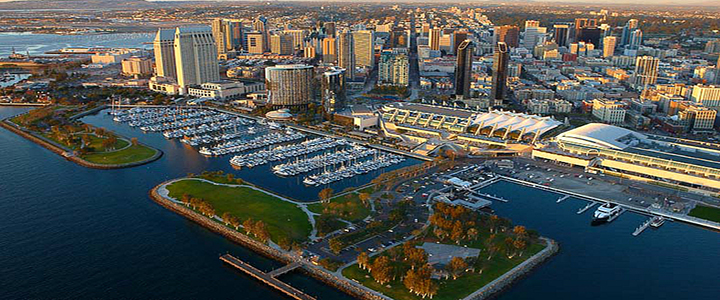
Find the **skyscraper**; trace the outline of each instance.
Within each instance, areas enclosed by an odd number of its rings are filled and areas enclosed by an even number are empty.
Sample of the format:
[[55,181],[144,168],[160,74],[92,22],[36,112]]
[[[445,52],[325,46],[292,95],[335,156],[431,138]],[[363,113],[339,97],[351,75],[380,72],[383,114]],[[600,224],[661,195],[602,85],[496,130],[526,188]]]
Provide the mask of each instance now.
[[504,102],[507,82],[507,71],[509,60],[509,49],[507,44],[503,42],[498,42],[495,51],[492,72],[492,84],[490,100],[495,102],[495,105]]
[[218,18],[212,20],[211,26],[213,37],[214,38],[217,50],[217,53],[219,57],[227,53],[226,40],[226,31],[227,29],[225,25],[225,20]]
[[440,50],[440,40],[442,32],[440,28],[433,28],[430,30],[429,37],[429,44],[428,44],[431,50]]
[[600,42],[602,38],[602,30],[596,27],[583,27],[585,28],[580,28],[577,34],[577,42],[591,43],[595,46],[600,46]]
[[628,49],[636,50],[642,45],[643,35],[641,30],[639,29],[634,29],[630,34],[627,46]]
[[634,30],[638,28],[638,20],[636,19],[629,19],[623,29],[620,41],[620,46],[624,46],[628,44],[630,40],[630,35]]
[[383,50],[381,54],[380,61],[378,65],[378,82],[382,85],[407,86],[409,83],[409,61],[406,49]]
[[293,49],[295,49],[302,48],[303,44],[303,41],[307,34],[307,30],[301,30],[296,29],[292,30],[286,30],[283,32],[292,36],[293,44]]
[[361,66],[370,67],[374,66],[374,36],[373,31],[366,30],[362,30],[353,32],[354,49],[355,63],[357,66]]
[[508,25],[499,26],[495,27],[494,32],[496,42],[500,43],[500,42],[504,43],[507,47],[511,47],[516,48],[519,44],[519,28],[516,26]]
[[463,30],[464,31],[454,31],[453,34],[453,40],[454,44],[453,49],[455,55],[458,55],[458,48],[459,48],[461,43],[462,43],[466,40],[468,36],[468,32]]
[[280,65],[272,67],[265,68],[265,76],[266,88],[268,92],[268,103],[273,106],[295,106],[306,105],[310,103],[312,99],[312,80],[314,73],[314,67],[306,65]]
[[633,86],[637,89],[643,89],[647,87],[647,85],[652,85],[656,83],[658,72],[659,59],[654,57],[648,56],[640,56],[642,57],[637,57],[636,62],[635,72],[633,76]]
[[262,37],[262,52],[266,52],[269,51],[269,34],[267,26],[267,19],[263,16],[259,16],[253,23],[253,29],[258,32],[261,33]]
[[555,42],[558,46],[563,46],[567,47],[569,45],[570,29],[570,25],[566,24],[556,24],[552,27],[554,28],[554,33],[553,37]]
[[217,57],[217,51],[211,28],[206,26],[200,27],[180,27],[176,29],[174,42],[175,56],[177,71],[178,83],[183,90],[188,86],[217,81],[220,79],[219,70],[219,65]]
[[535,46],[539,43],[542,38],[546,33],[547,28],[539,26],[539,21],[529,20],[525,24],[524,36],[523,43],[523,47],[530,50],[533,50]]
[[175,29],[159,29],[153,42],[154,53],[155,57],[156,72],[157,76],[169,78],[177,81],[177,75],[175,57],[174,41],[175,37]]
[[323,73],[321,84],[322,94],[322,105],[327,113],[333,113],[342,109],[346,104],[345,70],[341,68],[331,68],[331,69]]
[[247,48],[247,52],[251,54],[261,54],[265,52],[264,37],[261,32],[249,32],[246,36]]
[[346,30],[340,32],[337,36],[338,44],[338,67],[346,69],[346,77],[351,80],[355,79],[354,78],[355,70],[355,60],[353,40],[353,36],[351,32]]
[[293,39],[291,35],[283,33],[279,33],[271,36],[270,40],[271,48],[271,52],[275,54],[286,55],[293,54],[294,50]]
[[593,28],[597,27],[597,19],[581,18],[576,18],[575,21],[574,32],[575,30],[575,42],[580,41],[579,37],[580,35],[581,29],[588,28]]
[[470,83],[472,79],[472,73],[473,51],[474,49],[472,41],[468,40],[464,40],[457,48],[457,59],[455,71],[455,93],[456,97],[461,97],[464,99],[470,98]]
[[603,57],[610,57],[614,55],[615,48],[616,46],[616,42],[617,38],[613,36],[608,36],[603,39]]
[[337,48],[336,39],[332,37],[327,37],[322,40],[322,48],[323,62],[326,63],[334,63],[337,59]]

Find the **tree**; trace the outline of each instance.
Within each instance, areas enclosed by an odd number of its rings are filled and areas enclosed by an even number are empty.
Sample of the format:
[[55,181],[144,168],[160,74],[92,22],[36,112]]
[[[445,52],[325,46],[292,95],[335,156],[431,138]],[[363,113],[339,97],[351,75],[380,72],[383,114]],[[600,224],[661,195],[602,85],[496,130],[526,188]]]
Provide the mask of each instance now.
[[226,210],[221,216],[221,217],[223,221],[226,226],[230,224],[229,220],[232,215],[228,212]]
[[138,144],[138,139],[136,137],[132,137],[134,138],[131,138],[131,143],[133,146],[137,146]]
[[497,250],[497,247],[494,240],[495,240],[496,236],[495,234],[491,234],[484,240],[485,247],[488,253],[488,257],[487,260],[491,260]]
[[333,189],[329,188],[325,188],[321,190],[318,195],[320,200],[323,202],[324,202],[328,201],[331,197],[333,193]]
[[458,276],[467,269],[468,265],[465,260],[459,257],[453,257],[449,263],[447,267],[448,267],[448,271],[453,275],[453,279],[457,279]]
[[478,230],[475,228],[473,227],[468,229],[466,234],[468,238],[468,239],[473,240],[477,240],[477,239],[479,235]]
[[360,252],[357,258],[358,264],[358,265],[362,270],[366,270],[368,268],[369,260],[369,256],[366,252],[362,251],[364,252]]
[[99,137],[104,137],[106,133],[106,130],[103,128],[96,128],[95,130],[95,134]]
[[[228,223],[229,224],[235,228],[235,230],[238,230],[241,223],[238,218],[233,215],[229,215],[227,220],[226,220]],[[223,219],[225,219],[224,217]]]
[[523,238],[527,237],[527,232],[525,227],[523,226],[518,225],[514,227],[513,231],[516,236],[520,238]]
[[335,238],[329,240],[329,246],[332,251],[337,254],[338,253],[344,248],[344,246],[342,242]]
[[412,269],[415,269],[415,267],[425,265],[427,262],[427,255],[425,251],[423,249],[419,248],[412,247],[412,248],[406,250],[405,253],[405,258],[410,264]]
[[367,206],[369,205],[370,195],[371,194],[363,192],[359,194],[358,197],[365,206]]
[[460,221],[456,220],[451,231],[450,236],[451,240],[455,241],[458,245],[460,243],[463,238],[464,232],[463,227]]
[[263,221],[259,220],[255,223],[254,232],[255,230],[255,235],[261,242],[265,243],[269,240],[270,236],[269,232],[266,225]]
[[377,282],[382,285],[386,284],[388,282],[392,279],[392,275],[393,271],[389,258],[386,256],[380,256],[374,260],[372,266],[371,270],[371,274],[375,280]]
[[251,218],[247,218],[249,219],[244,220],[242,224],[244,229],[246,232],[248,234],[252,233],[254,225],[254,220]]
[[522,256],[523,252],[523,251],[526,247],[527,243],[523,239],[519,238],[516,238],[513,243],[514,248],[520,252],[519,256]]
[[497,227],[499,224],[499,219],[497,215],[492,215],[488,220],[488,221],[490,228],[490,232],[492,233],[496,233],[497,231]]

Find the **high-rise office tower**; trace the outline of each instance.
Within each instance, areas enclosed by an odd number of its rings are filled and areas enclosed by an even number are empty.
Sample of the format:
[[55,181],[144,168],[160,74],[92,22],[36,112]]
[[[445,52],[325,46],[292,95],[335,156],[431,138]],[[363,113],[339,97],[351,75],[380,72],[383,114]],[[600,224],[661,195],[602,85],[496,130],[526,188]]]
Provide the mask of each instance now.
[[577,36],[576,42],[592,43],[595,46],[600,46],[600,42],[602,38],[602,30],[596,27],[586,27],[578,29]]
[[640,56],[642,57],[637,57],[636,62],[635,72],[633,76],[633,86],[637,89],[644,89],[648,85],[652,85],[656,83],[658,72],[659,59],[651,56]]
[[525,23],[524,37],[523,42],[523,47],[532,51],[539,42],[546,33],[547,28],[539,26],[539,21],[529,20]]
[[430,31],[429,35],[429,39],[428,46],[429,46],[431,50],[440,50],[440,39],[442,34],[442,30],[439,28],[432,28]]
[[617,38],[613,36],[608,36],[603,39],[603,57],[612,57],[614,54],[616,43]]
[[335,22],[325,22],[323,25],[323,27],[325,34],[331,37],[335,37],[336,35],[336,26]]
[[262,52],[266,52],[269,51],[269,34],[267,26],[267,20],[268,19],[263,16],[259,16],[253,23],[253,29],[258,32],[262,34]]
[[454,42],[453,50],[455,55],[458,55],[458,47],[459,49],[461,43],[465,41],[468,37],[468,32],[463,30],[461,31],[454,31],[453,34],[453,44]]
[[643,37],[642,31],[639,29],[634,29],[630,34],[627,46],[630,49],[636,50],[642,45]]
[[363,30],[359,31],[352,32],[354,44],[355,65],[358,66],[370,67],[374,66],[374,36],[373,31],[367,30]]
[[337,48],[336,39],[332,37],[327,37],[322,40],[322,48],[323,62],[326,63],[334,63],[337,59]]
[[507,47],[511,47],[515,48],[519,46],[519,29],[517,26],[507,25],[497,26],[494,29],[495,41],[499,43],[501,42],[505,44]]
[[265,76],[266,88],[268,92],[268,103],[273,106],[295,106],[306,105],[310,103],[312,99],[312,79],[314,75],[314,67],[306,65],[280,65],[272,67],[265,68]]
[[490,100],[495,102],[495,104],[504,102],[507,83],[507,71],[509,60],[509,48],[507,44],[503,42],[498,42],[495,50],[492,71],[492,83]]
[[217,51],[211,28],[206,26],[201,27],[180,27],[176,29],[174,43],[178,82],[177,82],[183,90],[188,86],[197,85],[209,82],[218,81],[220,77],[219,65],[217,57]]
[[333,113],[342,109],[346,104],[346,93],[345,70],[341,68],[331,68],[331,69],[323,73],[321,84],[322,100],[322,105],[327,113]]
[[574,29],[575,33],[574,37],[576,42],[580,40],[579,39],[580,30],[584,28],[592,28],[597,27],[597,19],[583,18],[576,18],[575,20],[575,24]]
[[455,95],[464,99],[470,98],[470,83],[472,79],[472,67],[474,47],[472,41],[468,40],[464,40],[457,48],[457,59],[455,71]]
[[623,29],[620,41],[620,45],[623,46],[629,44],[630,38],[631,33],[636,29],[638,28],[638,24],[639,24],[637,19],[629,19]]
[[264,37],[261,32],[248,32],[246,36],[247,48],[247,52],[251,54],[261,54],[265,52]]
[[218,18],[212,20],[211,27],[213,36],[217,48],[218,56],[225,55],[227,53],[226,40],[226,30],[228,29],[225,24],[225,20]]
[[154,53],[155,57],[156,73],[159,76],[174,79],[172,80],[177,80],[174,43],[175,35],[175,29],[159,29],[153,42]]
[[554,32],[553,36],[555,43],[559,46],[563,46],[567,47],[569,45],[570,33],[570,25],[566,24],[556,24],[553,26]]
[[270,40],[271,48],[271,52],[275,54],[285,55],[289,55],[293,54],[294,50],[293,39],[291,35],[283,33],[279,33],[271,36]]
[[355,61],[353,40],[353,36],[351,32],[347,30],[343,30],[337,35],[338,47],[338,66],[346,70],[346,77],[351,80],[355,79],[354,78],[355,70]]

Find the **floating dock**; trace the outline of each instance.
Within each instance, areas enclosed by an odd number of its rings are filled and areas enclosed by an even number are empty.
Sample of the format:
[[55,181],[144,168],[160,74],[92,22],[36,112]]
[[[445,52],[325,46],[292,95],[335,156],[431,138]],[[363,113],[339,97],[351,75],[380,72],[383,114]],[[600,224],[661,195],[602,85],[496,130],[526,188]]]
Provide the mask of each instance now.
[[590,202],[584,207],[579,210],[578,210],[577,214],[581,214],[588,210],[592,207],[598,203],[596,202]]
[[641,233],[646,229],[647,229],[650,224],[651,223],[653,218],[650,218],[647,220],[637,228],[635,230],[632,234],[633,236],[637,236]]
[[562,197],[557,200],[556,203],[559,203],[569,198],[570,196],[568,195],[566,195]]
[[267,284],[273,287],[291,297],[298,300],[316,300],[316,298],[312,297],[297,289],[275,278],[278,276],[291,271],[301,266],[301,262],[296,262],[292,263],[270,272],[266,273],[228,254],[225,254],[219,257],[224,262]]

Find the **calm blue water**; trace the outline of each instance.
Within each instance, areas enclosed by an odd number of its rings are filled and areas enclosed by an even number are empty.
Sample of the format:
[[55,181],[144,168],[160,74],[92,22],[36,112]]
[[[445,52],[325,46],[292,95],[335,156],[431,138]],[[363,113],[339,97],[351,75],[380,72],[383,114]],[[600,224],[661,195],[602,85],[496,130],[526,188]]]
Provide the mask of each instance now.
[[4,57],[12,53],[13,46],[16,51],[24,54],[28,52],[32,55],[41,55],[48,51],[57,50],[69,47],[113,47],[136,48],[151,48],[151,45],[146,45],[142,43],[151,42],[154,37],[152,33],[128,33],[108,34],[74,35],[40,34],[7,32],[5,33],[0,33],[0,56]]
[[572,198],[557,204],[558,195],[506,182],[500,182],[486,188],[487,192],[510,199],[510,203],[494,203],[493,208],[498,215],[510,218],[515,222],[537,230],[543,235],[558,241],[561,247],[560,252],[544,265],[499,297],[499,299],[530,299],[534,298],[571,299],[720,299],[720,287],[716,283],[720,276],[720,233],[676,222],[667,222],[657,230],[649,228],[636,238],[630,233],[648,218],[641,215],[626,212],[610,224],[594,227],[589,225],[594,208],[581,215],[575,213],[588,202]]
[[[68,299],[87,298],[134,299],[141,298],[164,299],[287,299],[276,292],[223,265],[217,258],[219,254],[229,252],[265,270],[279,267],[278,263],[257,255],[214,234],[157,205],[147,198],[147,191],[163,180],[206,169],[230,168],[226,158],[206,159],[180,143],[166,140],[157,134],[144,134],[123,125],[112,128],[104,115],[86,117],[87,122],[107,127],[162,149],[167,154],[158,161],[141,167],[104,171],[80,167],[10,132],[0,129],[0,214],[0,299]],[[493,204],[496,212],[558,241],[562,248],[560,253],[499,297],[509,299],[718,299],[720,270],[720,239],[717,233],[686,225],[668,222],[660,230],[648,230],[638,237],[632,237],[631,233],[645,218],[627,212],[608,226],[589,227],[590,212],[580,216],[575,213],[585,202],[570,199],[556,205],[556,195],[506,183],[499,183],[486,189],[512,200],[509,204]],[[292,273],[282,279],[322,299],[349,299],[349,297],[310,278]],[[16,114],[25,109],[0,107],[0,117]],[[311,198],[316,192],[303,193],[296,188],[291,194],[297,198]],[[247,174],[263,180],[262,171]]]

